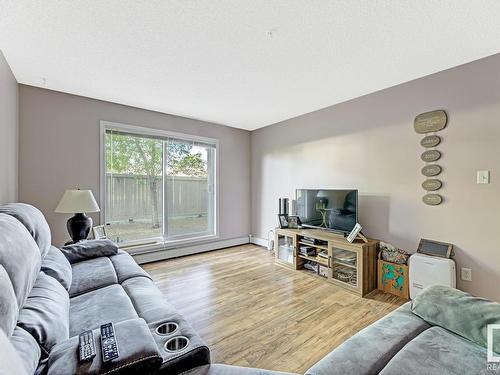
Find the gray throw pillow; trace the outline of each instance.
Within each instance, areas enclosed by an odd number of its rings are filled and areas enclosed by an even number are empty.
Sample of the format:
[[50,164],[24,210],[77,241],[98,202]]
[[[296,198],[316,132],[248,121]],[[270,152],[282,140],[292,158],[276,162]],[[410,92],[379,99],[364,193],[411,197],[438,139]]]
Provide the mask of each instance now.
[[[439,326],[471,341],[482,347],[487,347],[487,326],[490,324],[500,324],[500,304],[489,300],[473,296],[457,289],[438,285],[434,285],[427,288],[418,295],[413,301],[411,307],[412,312],[432,325]],[[500,353],[500,339],[493,340],[493,349],[496,353]]]
[[103,239],[101,240],[82,240],[77,243],[69,245],[63,246],[61,249],[62,252],[66,257],[70,263],[74,263],[88,259],[99,257],[116,255],[118,251],[118,246],[113,242],[108,239]]
[[43,260],[42,259],[41,269],[44,273],[54,278],[68,291],[70,289],[72,281],[72,270],[71,266],[69,262],[64,255],[57,247],[51,246],[51,247]]
[[19,315],[18,326],[30,333],[40,346],[44,355],[48,355],[52,347],[56,344],[69,338],[69,296],[67,292],[58,281],[42,272],[41,271]]

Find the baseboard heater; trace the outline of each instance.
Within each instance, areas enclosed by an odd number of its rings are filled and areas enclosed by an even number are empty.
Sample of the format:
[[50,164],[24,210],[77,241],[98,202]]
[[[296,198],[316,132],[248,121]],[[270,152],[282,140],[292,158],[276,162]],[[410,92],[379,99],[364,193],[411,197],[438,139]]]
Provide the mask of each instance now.
[[130,253],[138,264],[142,264],[152,262],[194,254],[235,246],[241,245],[250,243],[248,236],[236,238],[196,244],[179,244],[175,245],[171,244],[162,244],[156,243],[138,246],[126,248],[123,247],[124,250]]

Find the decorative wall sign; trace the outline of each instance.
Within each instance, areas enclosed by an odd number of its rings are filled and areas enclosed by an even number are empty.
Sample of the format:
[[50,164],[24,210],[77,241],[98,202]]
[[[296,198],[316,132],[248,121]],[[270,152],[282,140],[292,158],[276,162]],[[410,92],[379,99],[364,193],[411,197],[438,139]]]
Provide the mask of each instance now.
[[424,189],[427,191],[433,191],[438,190],[442,187],[442,183],[440,180],[436,179],[426,179],[422,184],[423,189]]
[[[429,112],[423,113],[415,117],[414,122],[414,128],[417,134],[424,134],[437,132],[445,128],[447,124],[447,115],[445,111],[441,110],[436,110]],[[432,163],[440,160],[442,156],[441,152],[433,148],[437,146],[441,143],[441,137],[435,134],[427,134],[420,142],[421,146],[428,149],[421,154],[421,160],[427,163]],[[430,178],[425,180],[422,184],[422,188],[428,192],[422,199],[425,204],[435,206],[441,204],[443,200],[442,196],[436,193],[443,185],[440,179]],[[431,177],[438,176],[442,171],[441,165],[436,164],[427,164],[421,169],[421,173],[427,177]]]
[[420,143],[422,147],[429,148],[435,147],[440,144],[441,140],[441,139],[439,136],[435,135],[430,135],[423,138]]
[[429,177],[435,176],[439,175],[442,171],[442,169],[439,165],[435,164],[429,164],[431,165],[427,165],[422,168],[421,172],[424,176]]
[[441,154],[439,151],[435,150],[428,150],[421,154],[421,159],[426,162],[433,162],[438,160],[441,158]]
[[447,117],[446,113],[442,110],[433,111],[424,113],[417,116],[414,121],[414,129],[418,134],[422,134],[439,131],[445,128],[447,123]]
[[432,193],[430,194],[426,194],[422,199],[425,204],[430,205],[437,205],[441,204],[443,199],[442,199],[441,195]]

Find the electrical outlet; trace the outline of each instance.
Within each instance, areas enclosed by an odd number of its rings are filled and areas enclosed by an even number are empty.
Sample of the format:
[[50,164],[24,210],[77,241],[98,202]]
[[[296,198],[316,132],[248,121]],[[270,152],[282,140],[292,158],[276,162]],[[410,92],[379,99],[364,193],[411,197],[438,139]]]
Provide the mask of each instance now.
[[461,279],[464,281],[472,281],[472,269],[468,268],[461,267]]

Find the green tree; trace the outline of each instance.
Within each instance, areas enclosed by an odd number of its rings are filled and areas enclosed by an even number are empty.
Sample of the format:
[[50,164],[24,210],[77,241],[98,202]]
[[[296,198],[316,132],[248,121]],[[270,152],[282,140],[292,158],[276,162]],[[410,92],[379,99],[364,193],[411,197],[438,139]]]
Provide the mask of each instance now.
[[[142,175],[147,177],[153,208],[152,216],[153,228],[159,228],[160,224],[160,211],[158,199],[159,178],[162,174],[163,162],[163,141],[149,138],[136,137],[119,134],[106,135],[106,152],[107,172],[135,175]],[[167,142],[167,159],[166,174],[176,176],[181,175],[202,177],[207,175],[206,163],[203,159],[201,153],[192,153],[192,145],[185,143]]]

